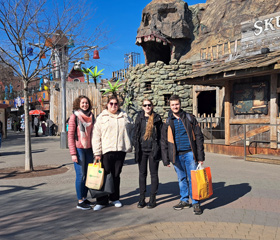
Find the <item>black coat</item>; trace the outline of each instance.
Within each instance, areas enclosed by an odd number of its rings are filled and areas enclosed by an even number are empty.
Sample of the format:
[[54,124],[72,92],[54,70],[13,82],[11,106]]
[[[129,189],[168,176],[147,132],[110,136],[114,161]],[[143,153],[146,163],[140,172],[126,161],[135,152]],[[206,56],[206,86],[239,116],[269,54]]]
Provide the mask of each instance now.
[[[139,162],[142,153],[141,144],[141,136],[143,136],[143,130],[145,133],[145,129],[143,129],[142,121],[146,121],[145,117],[145,113],[144,111],[140,111],[137,116],[135,122],[135,129],[133,142],[135,149],[135,162]],[[152,154],[153,160],[157,161],[161,160],[161,155],[160,142],[161,134],[162,120],[160,116],[156,113],[153,114],[155,114],[154,119],[154,126],[152,136]]]
[[[188,135],[195,161],[205,161],[204,144],[204,138],[200,128],[196,119],[194,115],[181,111],[180,113],[180,117],[182,121]],[[177,154],[176,150],[175,141],[175,135],[174,137],[175,129],[174,122],[171,117],[173,113],[170,110],[168,117],[166,121],[163,125],[161,135],[161,141],[162,159],[165,166],[170,164],[170,162],[175,163],[175,159]]]

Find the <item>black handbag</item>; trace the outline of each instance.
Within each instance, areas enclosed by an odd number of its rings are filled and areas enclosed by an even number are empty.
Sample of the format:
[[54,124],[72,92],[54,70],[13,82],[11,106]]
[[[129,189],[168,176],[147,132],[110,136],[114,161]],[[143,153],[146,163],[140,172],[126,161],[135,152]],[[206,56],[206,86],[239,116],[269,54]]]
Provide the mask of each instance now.
[[113,177],[111,173],[104,175],[104,182],[102,188],[100,190],[90,189],[89,188],[90,195],[91,193],[92,198],[97,198],[114,193],[114,182]]

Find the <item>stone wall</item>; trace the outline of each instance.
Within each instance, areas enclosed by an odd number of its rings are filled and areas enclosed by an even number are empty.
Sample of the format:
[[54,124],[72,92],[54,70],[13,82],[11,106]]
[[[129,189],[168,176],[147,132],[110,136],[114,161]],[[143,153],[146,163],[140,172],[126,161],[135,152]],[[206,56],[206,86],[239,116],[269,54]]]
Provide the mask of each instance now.
[[138,65],[135,67],[129,69],[127,75],[127,86],[129,94],[132,98],[133,105],[128,110],[130,116],[134,117],[137,111],[141,110],[141,105],[143,99],[147,98],[152,100],[154,105],[154,110],[158,113],[165,119],[167,116],[169,108],[169,104],[166,104],[165,97],[171,95],[175,94],[180,96],[182,104],[181,105],[183,110],[185,110],[189,112],[193,112],[192,86],[188,85],[181,86],[177,85],[174,81],[178,78],[190,74],[192,71],[192,64],[188,61],[179,62],[174,59],[169,62],[169,65],[164,64],[162,61],[158,61],[155,63],[151,63],[147,66],[143,64]]

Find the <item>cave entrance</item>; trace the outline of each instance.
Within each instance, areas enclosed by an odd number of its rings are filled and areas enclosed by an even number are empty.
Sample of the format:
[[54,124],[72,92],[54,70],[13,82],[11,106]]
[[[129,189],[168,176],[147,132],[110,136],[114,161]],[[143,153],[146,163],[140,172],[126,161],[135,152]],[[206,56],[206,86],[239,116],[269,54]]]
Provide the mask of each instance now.
[[161,42],[152,41],[148,41],[143,43],[142,44],[143,49],[146,56],[146,64],[148,64],[152,62],[162,61],[166,64],[168,65],[171,59],[171,51],[170,46],[169,44],[165,45]]

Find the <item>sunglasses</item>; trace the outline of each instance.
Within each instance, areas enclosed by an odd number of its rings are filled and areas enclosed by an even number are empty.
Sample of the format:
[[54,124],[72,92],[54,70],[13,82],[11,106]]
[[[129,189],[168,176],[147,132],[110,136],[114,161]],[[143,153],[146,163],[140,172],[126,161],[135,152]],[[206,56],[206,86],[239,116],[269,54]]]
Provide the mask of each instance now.
[[118,103],[116,103],[110,102],[110,104],[109,102],[110,106],[118,106]]
[[143,107],[151,107],[153,105],[149,104],[143,104]]

